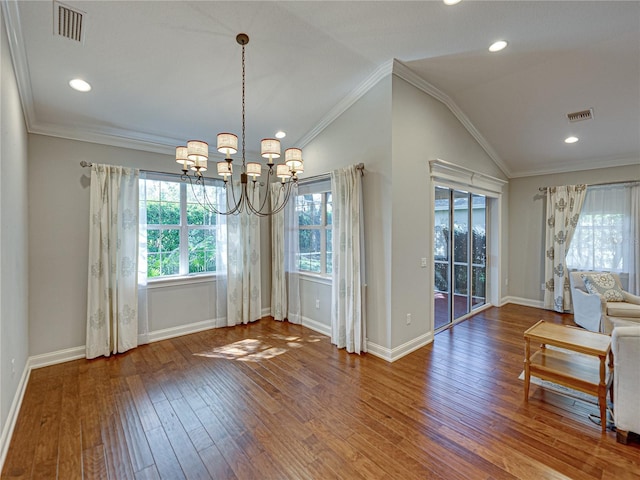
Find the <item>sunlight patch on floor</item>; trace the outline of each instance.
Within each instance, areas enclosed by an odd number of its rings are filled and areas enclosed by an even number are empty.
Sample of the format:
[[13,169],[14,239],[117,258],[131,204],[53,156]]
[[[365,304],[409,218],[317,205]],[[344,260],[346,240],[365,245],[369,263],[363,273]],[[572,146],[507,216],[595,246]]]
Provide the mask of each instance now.
[[287,349],[275,347],[258,339],[245,339],[233,343],[212,349],[211,351],[198,353],[193,355],[211,358],[220,358],[241,361],[258,361],[272,358],[285,353]]
[[217,358],[240,361],[255,362],[272,358],[285,353],[290,349],[298,349],[303,347],[307,343],[315,343],[321,341],[324,337],[317,335],[312,335],[305,337],[294,335],[271,334],[267,335],[259,335],[255,338],[244,339],[206,351],[193,354],[196,356],[211,358]]

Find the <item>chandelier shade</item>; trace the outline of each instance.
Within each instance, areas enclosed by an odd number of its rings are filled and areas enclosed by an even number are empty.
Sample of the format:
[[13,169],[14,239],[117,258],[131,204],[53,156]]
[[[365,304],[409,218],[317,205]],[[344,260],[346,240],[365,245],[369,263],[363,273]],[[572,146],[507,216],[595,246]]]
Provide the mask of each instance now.
[[226,161],[222,161],[217,163],[217,171],[218,175],[222,176],[226,181],[226,176],[231,176],[233,172],[232,171],[232,163]]
[[290,148],[285,151],[285,164],[289,167],[291,171],[296,171],[296,172],[300,171],[300,167],[302,167],[303,163],[302,154],[302,150],[297,148]]
[[254,162],[251,162],[247,163],[247,174],[252,176],[254,181],[257,179],[255,178],[261,175],[261,173],[262,167],[260,163]]
[[228,156],[237,153],[238,149],[238,138],[235,134],[229,133],[219,133],[217,136],[217,148],[218,152],[222,153]]
[[292,174],[290,168],[285,164],[278,164],[277,167],[276,172],[276,176],[284,181],[292,176]]
[[187,142],[187,154],[188,158],[196,162],[208,159],[208,145],[206,142],[195,140],[191,140]]
[[273,158],[279,158],[281,154],[281,150],[280,141],[276,139],[268,138],[261,141],[261,156],[270,160]]
[[[297,184],[298,179],[297,174],[303,171],[302,149],[296,148],[285,149],[285,163],[276,165],[273,160],[281,157],[281,142],[275,138],[263,138],[260,143],[260,157],[267,159],[266,166],[268,170],[266,177],[268,182],[275,181],[275,176],[279,181],[280,187],[271,199],[271,188],[266,188],[264,198],[260,200],[254,189],[260,189],[261,185],[257,180],[262,174],[263,165],[258,162],[247,162],[245,146],[246,117],[245,112],[245,47],[249,42],[249,37],[242,32],[236,36],[237,43],[242,46],[242,118],[241,147],[241,166],[239,170],[239,181],[232,181],[234,177],[233,160],[231,156],[239,152],[239,137],[232,133],[218,133],[216,147],[218,153],[225,155],[225,160],[216,162],[216,173],[222,177],[226,194],[226,209],[209,201],[207,197],[205,187],[207,179],[202,173],[206,171],[209,157],[209,144],[201,140],[189,140],[185,146],[176,147],[176,162],[182,166],[183,180],[191,183],[196,200],[201,206],[214,213],[223,215],[238,214],[244,211],[260,216],[268,216],[279,212],[284,208]],[[188,170],[195,172],[192,176]],[[197,192],[199,186],[201,193]],[[252,203],[257,199],[256,204]]]
[[176,149],[176,162],[183,165],[183,169],[185,170],[189,167],[195,164],[195,161],[188,158],[188,148],[185,146],[177,146]]

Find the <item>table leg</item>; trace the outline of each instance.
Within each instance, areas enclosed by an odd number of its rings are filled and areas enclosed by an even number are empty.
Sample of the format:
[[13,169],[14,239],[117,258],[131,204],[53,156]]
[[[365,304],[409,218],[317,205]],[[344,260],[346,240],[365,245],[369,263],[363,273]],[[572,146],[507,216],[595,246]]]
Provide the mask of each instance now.
[[605,363],[606,359],[606,356],[599,356],[600,364],[600,382],[598,388],[598,399],[600,410],[600,414],[602,430],[602,434],[606,433],[607,425],[607,416],[606,393],[607,388],[606,381],[606,367]]
[[609,389],[610,399],[613,404],[614,402],[614,391],[613,386],[614,380],[613,382],[614,368],[614,361],[613,352],[611,349],[609,352],[609,373],[611,380],[610,386]]
[[529,389],[530,385],[530,342],[529,338],[525,338],[525,350],[524,369],[525,373],[524,384],[524,398],[525,402],[528,402]]

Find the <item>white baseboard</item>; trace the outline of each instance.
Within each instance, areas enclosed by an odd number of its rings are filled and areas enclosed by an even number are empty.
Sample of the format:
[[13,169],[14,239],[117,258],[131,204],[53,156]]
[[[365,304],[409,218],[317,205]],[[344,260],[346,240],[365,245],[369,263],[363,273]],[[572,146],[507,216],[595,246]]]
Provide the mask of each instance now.
[[30,369],[35,369],[65,362],[82,358],[85,358],[86,352],[85,345],[77,347],[74,347],[57,351],[33,356],[29,356],[27,364]]
[[4,426],[0,435],[0,472],[2,471],[12,436],[17,420],[21,405],[23,400],[31,370],[31,368],[28,361],[27,361],[18,385],[18,387],[7,416]]
[[509,303],[543,309],[544,307],[544,302],[540,300],[535,300],[518,297],[508,296],[503,298],[500,306],[503,306]]
[[426,345],[433,342],[433,332],[428,332],[412,340],[392,349],[387,348],[368,341],[367,346],[368,353],[383,359],[389,362],[393,362]]
[[302,316],[301,318],[303,326],[321,334],[331,337],[331,326],[319,322],[310,318]]
[[202,321],[184,325],[177,326],[151,332],[148,335],[148,341],[151,343],[184,335],[195,333],[206,330],[216,328],[219,322],[215,319],[210,319]]

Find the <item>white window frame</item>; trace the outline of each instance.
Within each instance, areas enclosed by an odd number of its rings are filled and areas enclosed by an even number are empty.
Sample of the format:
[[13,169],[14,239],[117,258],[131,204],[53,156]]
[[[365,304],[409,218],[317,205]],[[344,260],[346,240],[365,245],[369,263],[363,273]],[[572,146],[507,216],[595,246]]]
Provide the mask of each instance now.
[[[327,232],[332,230],[332,225],[327,223],[326,213],[327,211],[327,202],[328,194],[332,194],[330,177],[329,177],[310,182],[301,182],[298,189],[298,194],[296,197],[296,206],[298,197],[303,197],[304,195],[317,194],[321,194],[321,219],[319,225],[302,225],[298,224],[299,231],[320,231],[320,272],[316,272],[300,268],[300,257],[297,261],[299,274],[328,279],[331,279],[332,273],[327,271]],[[296,208],[296,219],[298,213]],[[298,255],[302,255],[302,250]]]
[[[218,271],[189,272],[189,232],[193,230],[207,230],[211,231],[215,234],[220,225],[217,223],[214,225],[189,225],[187,222],[187,189],[192,188],[189,181],[183,181],[180,175],[166,174],[151,172],[147,172],[145,178],[140,180],[149,180],[170,183],[179,184],[180,217],[180,224],[140,224],[146,226],[147,233],[151,230],[156,230],[160,232],[167,230],[179,230],[179,273],[170,275],[163,275],[152,277],[147,276],[147,283],[162,283],[171,281],[209,277],[215,277]],[[214,184],[218,181],[214,179],[207,179],[207,186]],[[200,188],[198,185],[193,188]]]

